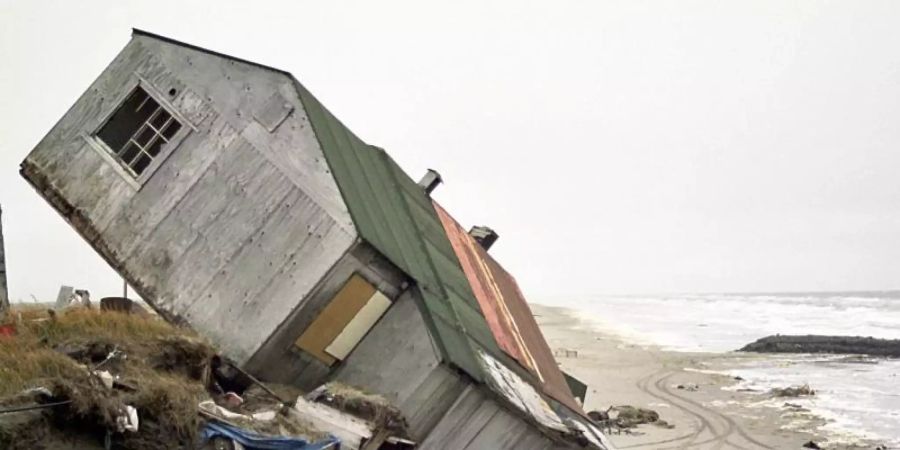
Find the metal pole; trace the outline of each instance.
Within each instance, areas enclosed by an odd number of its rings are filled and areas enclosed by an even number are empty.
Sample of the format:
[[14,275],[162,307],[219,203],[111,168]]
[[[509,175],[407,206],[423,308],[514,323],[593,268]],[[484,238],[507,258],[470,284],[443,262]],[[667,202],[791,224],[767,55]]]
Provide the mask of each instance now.
[[6,270],[4,244],[2,226],[2,207],[0,207],[0,317],[4,316],[10,307],[8,295],[7,277]]

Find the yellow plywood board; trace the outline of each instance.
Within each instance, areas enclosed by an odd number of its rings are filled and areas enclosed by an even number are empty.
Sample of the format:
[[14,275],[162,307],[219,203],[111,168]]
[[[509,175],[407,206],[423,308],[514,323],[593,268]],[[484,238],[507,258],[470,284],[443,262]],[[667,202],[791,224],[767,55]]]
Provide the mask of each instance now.
[[354,274],[297,340],[295,345],[326,364],[331,365],[337,360],[325,352],[325,348],[331,344],[363,307],[376,291],[374,287],[359,275]]
[[343,330],[325,350],[326,353],[340,360],[344,360],[347,356],[363,338],[385,312],[391,304],[390,300],[380,292],[376,291],[372,296],[347,325]]

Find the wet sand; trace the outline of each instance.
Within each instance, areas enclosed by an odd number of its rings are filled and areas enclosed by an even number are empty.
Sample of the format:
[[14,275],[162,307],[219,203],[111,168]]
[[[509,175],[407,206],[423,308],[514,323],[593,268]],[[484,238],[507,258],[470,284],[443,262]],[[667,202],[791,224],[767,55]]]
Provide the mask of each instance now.
[[[614,430],[608,434],[613,443],[620,449],[803,449],[802,445],[811,440],[821,444],[827,438],[816,431],[825,421],[805,411],[786,406],[792,399],[773,399],[760,392],[740,392],[734,388],[738,381],[719,372],[764,355],[725,353],[689,353],[665,351],[653,346],[635,345],[580,320],[575,312],[562,308],[532,305],[532,309],[541,328],[562,369],[588,385],[585,410],[603,410],[616,405],[629,405],[656,410],[661,419],[675,427],[667,428],[649,424],[619,434]],[[872,443],[833,441],[822,447],[829,449],[849,449],[876,448]],[[696,385],[697,389],[678,389],[679,385]]]

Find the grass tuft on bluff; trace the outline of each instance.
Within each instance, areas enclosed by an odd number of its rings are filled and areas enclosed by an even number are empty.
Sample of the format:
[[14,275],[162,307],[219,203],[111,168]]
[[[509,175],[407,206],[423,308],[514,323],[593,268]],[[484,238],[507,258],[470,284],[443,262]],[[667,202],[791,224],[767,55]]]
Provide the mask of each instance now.
[[[127,448],[160,448],[161,443],[177,446],[194,441],[201,424],[196,404],[209,397],[207,390],[211,358],[215,353],[214,348],[191,331],[175,327],[153,316],[128,314],[79,308],[56,313],[36,308],[21,308],[8,314],[7,322],[16,317],[16,336],[0,337],[0,409],[30,404],[36,401],[33,394],[23,394],[24,390],[44,387],[52,393],[52,398],[43,401],[72,400],[70,405],[44,410],[30,415],[30,420],[12,425],[0,421],[0,448],[31,448],[44,433],[67,432],[59,423],[71,425],[72,431],[105,433],[106,429],[116,429],[116,419],[128,404],[138,409],[141,425],[137,433],[127,432],[117,436]],[[106,370],[117,376],[117,389],[108,389],[92,370]]]

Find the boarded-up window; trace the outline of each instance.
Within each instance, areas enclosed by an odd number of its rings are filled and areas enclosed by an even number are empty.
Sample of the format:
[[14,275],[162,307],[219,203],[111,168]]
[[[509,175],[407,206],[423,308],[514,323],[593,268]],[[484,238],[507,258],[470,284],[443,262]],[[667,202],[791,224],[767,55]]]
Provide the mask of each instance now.
[[135,176],[141,175],[159,155],[164,144],[168,143],[183,126],[151,96],[139,85],[112,115],[97,133],[97,137],[104,142],[124,166],[128,168]]
[[391,304],[390,300],[359,275],[354,274],[297,340],[296,346],[312,355],[327,365],[331,365],[337,361],[345,359],[384,313]]

